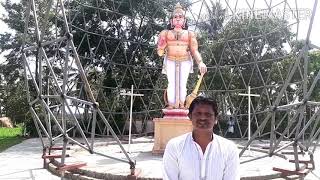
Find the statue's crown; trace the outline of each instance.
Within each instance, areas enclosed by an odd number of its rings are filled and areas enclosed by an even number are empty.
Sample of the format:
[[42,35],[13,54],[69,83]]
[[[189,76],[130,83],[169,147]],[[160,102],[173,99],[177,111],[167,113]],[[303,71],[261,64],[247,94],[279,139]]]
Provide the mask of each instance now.
[[173,15],[177,13],[180,13],[185,14],[185,10],[184,12],[183,8],[179,2],[175,5],[175,8],[173,12]]

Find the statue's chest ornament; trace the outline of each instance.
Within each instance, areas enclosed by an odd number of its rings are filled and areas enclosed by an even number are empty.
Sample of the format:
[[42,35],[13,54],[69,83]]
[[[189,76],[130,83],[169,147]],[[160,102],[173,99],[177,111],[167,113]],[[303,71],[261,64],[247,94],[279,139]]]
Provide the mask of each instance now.
[[172,32],[174,36],[174,40],[182,40],[183,32],[182,31],[178,32],[173,30]]

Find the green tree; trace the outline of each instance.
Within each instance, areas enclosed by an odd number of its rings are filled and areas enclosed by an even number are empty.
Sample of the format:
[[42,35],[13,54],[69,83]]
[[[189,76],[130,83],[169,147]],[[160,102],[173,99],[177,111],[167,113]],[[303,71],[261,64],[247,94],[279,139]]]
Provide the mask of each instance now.
[[[29,112],[29,106],[27,100],[27,94],[24,82],[25,79],[24,74],[24,64],[21,50],[27,46],[22,47],[23,41],[37,43],[35,32],[35,21],[31,11],[30,20],[26,22],[27,8],[30,1],[24,0],[14,3],[9,0],[6,1],[1,3],[7,14],[2,14],[1,20],[9,27],[10,31],[8,32],[0,33],[0,53],[5,52],[5,62],[0,65],[0,72],[1,80],[0,87],[3,110],[5,115],[8,116],[18,123],[25,121],[29,122],[32,121]],[[49,22],[42,18],[38,19],[41,30],[47,36],[42,36],[43,41],[50,39],[54,34],[47,29],[53,26],[55,19],[50,18],[52,14],[48,14]],[[39,17],[43,17],[46,11],[45,11],[48,1],[41,1],[36,6]],[[35,62],[36,68],[31,70],[38,74],[38,59],[37,52],[26,52],[26,55],[32,58]],[[34,87],[29,87],[31,96],[36,96]],[[29,26],[27,30],[28,35],[24,37],[24,29],[27,22]],[[54,55],[49,53],[46,55],[50,58]],[[28,80],[31,85],[31,81],[29,78]],[[48,70],[44,67],[45,72]],[[48,49],[52,49],[52,47],[48,47]]]
[[[154,50],[155,36],[166,26],[167,18],[176,2],[176,0],[168,1],[161,3],[153,1],[132,1],[128,0],[122,1],[70,0],[72,1],[64,1],[70,29],[73,35],[73,40],[76,46],[82,64],[88,73],[88,78],[93,88],[94,93],[98,96],[100,107],[104,112],[110,112],[115,117],[116,115],[112,112],[119,113],[128,112],[129,99],[124,97],[119,97],[120,89],[129,89],[133,83],[136,89],[149,89],[149,90],[137,92],[145,94],[144,98],[138,98],[135,102],[134,107],[134,111],[141,111],[151,106],[159,108],[161,105],[162,98],[154,94],[152,90],[156,87],[160,93],[163,87],[162,79],[159,75],[162,60],[155,54]],[[21,48],[23,37],[25,21],[25,17],[29,1],[24,0],[19,3],[11,3],[9,0],[2,4],[8,14],[2,19],[16,33],[6,33],[0,35],[0,47],[1,51],[9,50],[9,54],[6,56],[8,63],[2,67],[2,72],[9,78],[8,83],[14,84],[23,80],[22,69]],[[36,7],[38,15],[39,26],[42,34],[43,41],[51,40],[65,35],[62,13],[55,14],[54,5],[47,15],[47,9],[48,1],[37,2]],[[66,43],[62,42],[59,46],[53,45],[46,46],[46,53],[51,62],[64,58]],[[34,44],[36,42],[35,23],[33,15],[31,13],[27,30],[28,34],[26,38],[27,46]],[[27,56],[32,57],[36,63],[35,71],[37,76],[38,70],[38,52],[28,52]],[[54,69],[58,76],[62,78],[62,71],[58,66]],[[81,78],[75,75],[70,81],[76,81]],[[77,90],[81,89],[82,84],[80,80],[77,86]],[[44,66],[45,73],[49,71]],[[126,115],[124,115],[120,121],[124,120]],[[82,93],[85,99],[86,93]]]
[[[216,97],[221,104],[222,114],[221,121],[230,119],[224,116],[227,111],[234,115],[239,115],[238,118],[243,133],[247,126],[247,117],[240,114],[247,114],[247,100],[240,97],[235,93],[247,91],[247,86],[250,85],[252,89],[250,93],[261,94],[261,99],[257,98],[251,99],[257,112],[265,110],[271,106],[278,94],[289,72],[291,66],[294,61],[299,49],[295,51],[295,45],[292,44],[295,34],[291,32],[290,26],[287,21],[272,16],[259,19],[251,18],[238,18],[242,16],[236,16],[230,19],[226,23],[225,19],[227,11],[218,4],[212,3],[211,8],[207,16],[209,16],[208,20],[200,24],[199,34],[202,46],[201,51],[204,60],[209,68],[209,72],[205,76],[204,88],[207,95]],[[282,98],[280,104],[287,104],[292,102],[295,90],[288,86],[286,96],[288,98]],[[301,78],[297,72],[291,82],[301,81]],[[293,46],[291,52],[285,48],[286,43]],[[259,120],[264,120],[266,113],[257,116]],[[207,27],[218,27],[214,31]],[[284,114],[279,114],[280,118]],[[266,127],[266,131],[271,130]],[[251,129],[255,130],[256,126]]]
[[18,83],[16,84],[7,86],[5,89],[6,93],[7,92],[3,99],[4,109],[5,114],[6,116],[11,118],[14,123],[21,123],[25,121],[23,120],[28,120],[28,118],[30,118],[29,112],[28,114],[29,108],[28,103],[26,98],[27,97],[22,94],[26,94],[24,86],[24,84]]
[[[309,74],[309,86],[313,82],[315,77],[320,70],[320,51],[318,50],[316,51],[311,52],[308,54],[309,60],[309,68],[310,70],[308,76]],[[320,100],[320,87],[318,83],[317,83],[311,95],[311,98],[309,98],[313,101],[319,102]]]
[[[156,54],[154,45],[156,36],[164,29],[171,11],[168,7],[172,8],[178,1],[165,1],[161,4],[156,1],[137,1],[125,0],[123,1],[102,1],[98,3],[95,1],[71,1],[70,6],[70,16],[72,20],[74,40],[75,44],[78,48],[78,54],[80,55],[83,66],[91,68],[89,75],[92,84],[98,94],[99,107],[106,112],[106,116],[121,122],[122,125],[128,114],[122,114],[129,111],[130,98],[118,96],[122,90],[129,90],[133,84],[135,89],[141,89],[135,93],[142,93],[145,95],[141,98],[135,98],[133,111],[138,112],[155,109],[161,109],[163,105],[162,93],[165,86],[164,76],[160,76],[162,61]],[[147,112],[136,115],[137,119],[148,120],[152,119],[152,113]],[[98,91],[102,86],[103,90]]]
[[[166,84],[164,76],[160,76],[162,61],[156,54],[154,45],[159,32],[165,28],[171,11],[177,0],[172,0],[163,2],[144,0],[140,1],[126,0],[119,1],[109,0],[102,1],[90,0],[71,0],[65,2],[67,16],[75,45],[83,66],[87,71],[88,78],[102,110],[104,111],[109,120],[120,121],[121,125],[128,115],[123,113],[129,111],[129,98],[119,96],[122,89],[130,90],[132,83],[137,93],[142,93],[146,96],[135,99],[133,112],[137,112],[145,110],[159,110],[155,112],[150,111],[141,115],[141,119],[150,120],[163,106],[162,92]],[[284,48],[284,44],[290,43],[295,35],[291,32],[287,22],[275,17],[269,17],[262,19],[233,19],[226,21],[226,10],[218,3],[211,1],[206,1],[205,6],[208,14],[204,14],[206,21],[198,22],[196,30],[197,30],[200,47],[199,48],[204,60],[209,68],[209,71],[205,77],[204,89],[208,95],[215,96],[230,109],[224,109],[223,113],[229,110],[233,113],[245,114],[247,110],[246,103],[241,103],[241,99],[233,93],[245,90],[246,85],[254,85],[253,93],[263,92],[264,96],[260,101],[254,100],[254,104],[259,104],[258,110],[263,110],[269,107],[275,98],[289,71],[290,66],[294,60]],[[24,28],[24,16],[28,1],[24,0],[19,3],[11,3],[9,0],[1,4],[9,14],[2,19],[15,33],[0,34],[0,52],[8,51],[7,64],[0,66],[0,73],[6,78],[6,82],[15,88],[22,83],[23,79],[22,73],[21,46]],[[48,15],[45,14],[48,1],[37,2],[39,21],[44,40],[51,40],[65,35],[65,31],[61,13],[56,14],[51,10]],[[65,58],[66,45],[64,41],[57,47],[53,45],[46,47],[47,57],[57,61]],[[34,20],[30,17],[27,42],[36,42]],[[288,99],[282,99],[281,104],[287,104],[292,99],[294,89],[288,88]],[[193,89],[196,76],[192,75],[187,89]],[[62,78],[62,70],[56,65],[55,72]],[[68,80],[76,81],[81,78],[75,74]],[[32,57],[37,61],[37,52],[33,52],[27,55]],[[81,81],[77,85],[77,91],[81,91],[82,85]],[[182,1],[185,6],[189,5],[189,0]],[[298,73],[294,80],[299,79]],[[82,93],[84,99],[87,93]],[[47,67],[43,67],[47,73]],[[246,123],[242,123],[245,128]]]

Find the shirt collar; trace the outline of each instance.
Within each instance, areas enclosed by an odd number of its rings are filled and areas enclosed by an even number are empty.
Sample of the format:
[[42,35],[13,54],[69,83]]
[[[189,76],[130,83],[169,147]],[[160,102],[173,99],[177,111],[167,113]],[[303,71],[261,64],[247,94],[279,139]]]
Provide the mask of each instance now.
[[[193,138],[193,133],[191,131],[190,135],[192,140],[195,142],[195,140]],[[212,133],[212,137],[210,142],[213,142],[214,138],[214,133]]]

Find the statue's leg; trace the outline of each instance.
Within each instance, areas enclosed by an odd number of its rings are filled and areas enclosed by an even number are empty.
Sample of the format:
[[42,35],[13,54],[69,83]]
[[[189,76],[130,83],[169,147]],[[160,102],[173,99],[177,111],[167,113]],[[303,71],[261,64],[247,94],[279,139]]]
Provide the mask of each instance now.
[[167,90],[168,106],[168,107],[166,108],[171,109],[174,107],[175,103],[175,85],[176,87],[175,78],[175,62],[173,61],[167,60],[167,72],[168,86]]
[[181,61],[180,82],[180,108],[185,108],[185,106],[184,106],[187,93],[187,84],[189,73],[188,69],[189,71],[190,69],[192,64],[191,61],[183,61],[182,63]]
[[175,61],[175,106],[173,107],[178,108],[180,108],[180,86],[179,88],[180,84],[180,74],[181,63],[177,61]]

